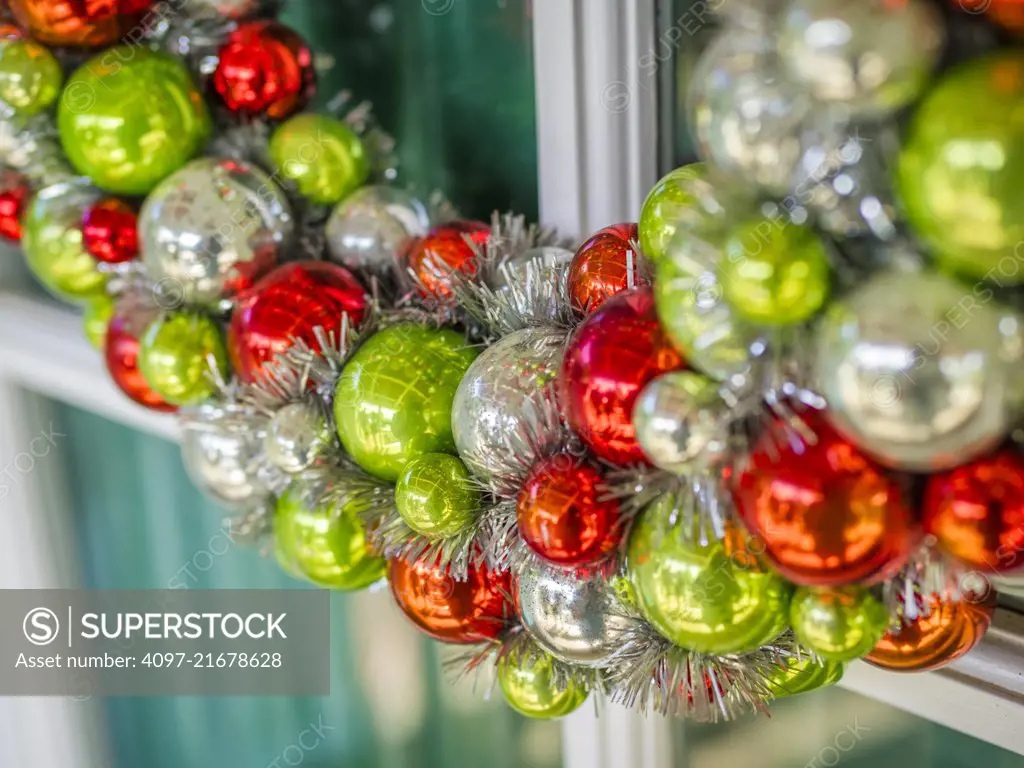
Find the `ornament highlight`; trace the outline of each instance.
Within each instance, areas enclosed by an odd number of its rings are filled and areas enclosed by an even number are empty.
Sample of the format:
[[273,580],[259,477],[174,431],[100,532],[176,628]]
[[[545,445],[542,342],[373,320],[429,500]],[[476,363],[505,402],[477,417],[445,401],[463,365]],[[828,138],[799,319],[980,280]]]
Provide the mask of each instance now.
[[195,405],[209,399],[217,390],[210,371],[212,365],[223,379],[228,379],[228,361],[221,330],[218,324],[207,316],[195,313],[175,312],[163,315],[147,327],[141,338],[138,362],[139,369],[148,384],[165,401],[178,406]]
[[866,589],[856,586],[843,586],[823,589],[804,587],[798,588],[793,596],[790,612],[790,622],[799,641],[810,650],[826,660],[840,662],[862,658],[872,650],[886,631],[889,619],[884,606]]
[[473,523],[480,506],[480,492],[473,487],[468,470],[458,458],[442,453],[429,453],[410,460],[398,480],[395,489],[395,503],[399,513],[408,526],[415,531],[429,537],[446,538],[459,534]]
[[353,130],[343,122],[334,118],[316,114],[302,114],[288,120],[277,128],[271,136],[269,147],[270,159],[282,177],[294,183],[303,197],[317,205],[334,205],[361,186],[368,178],[370,169],[368,156],[361,140]]

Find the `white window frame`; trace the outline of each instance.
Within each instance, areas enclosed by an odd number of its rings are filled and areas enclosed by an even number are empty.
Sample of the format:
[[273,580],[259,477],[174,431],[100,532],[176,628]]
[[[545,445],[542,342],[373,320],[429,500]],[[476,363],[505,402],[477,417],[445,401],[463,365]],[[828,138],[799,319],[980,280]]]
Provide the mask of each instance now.
[[[657,0],[534,0],[533,15],[541,220],[580,236],[612,223],[636,220],[645,195],[657,176],[657,111],[657,80],[640,66],[655,49]],[[100,357],[82,337],[79,317],[71,310],[25,296],[16,290],[24,281],[24,272],[0,251],[0,464],[7,465],[49,424],[48,399],[69,403],[146,433],[177,440],[176,420],[133,405],[109,382]],[[1000,609],[986,638],[971,654],[944,671],[907,675],[884,672],[860,662],[850,665],[841,686],[1020,754],[1024,748],[1024,615]],[[0,514],[0,588],[73,587],[78,571],[63,502],[58,456],[12,483],[0,478]],[[51,698],[0,698],[0,766],[59,765],[65,768],[98,768],[112,764],[101,702]],[[670,768],[676,764],[673,753],[675,721],[658,717],[643,718],[616,706],[604,706],[599,717],[586,706],[563,723],[563,754],[566,768]]]

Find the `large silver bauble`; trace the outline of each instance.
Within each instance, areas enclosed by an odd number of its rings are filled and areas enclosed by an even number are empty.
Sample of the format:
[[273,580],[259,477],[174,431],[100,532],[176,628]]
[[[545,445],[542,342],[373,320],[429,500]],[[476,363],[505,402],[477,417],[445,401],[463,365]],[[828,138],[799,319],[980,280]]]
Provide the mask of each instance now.
[[521,316],[539,324],[558,320],[560,314],[559,307],[566,302],[565,288],[570,264],[575,252],[556,246],[542,246],[514,253],[499,263],[488,278],[490,287],[505,297],[509,305]]
[[182,456],[187,473],[197,487],[220,504],[234,508],[247,508],[264,500],[271,493],[259,475],[260,456],[263,449],[262,430],[255,429],[251,416],[210,405],[200,407],[199,417],[184,424],[182,432]]
[[560,419],[556,390],[556,383],[563,356],[566,337],[564,332],[548,328],[528,328],[509,334],[483,352],[468,369],[457,390],[453,404],[452,426],[455,443],[461,458],[476,477],[504,489],[512,489],[528,471],[531,458],[555,452],[565,441],[567,433]]
[[429,213],[425,205],[407,190],[386,186],[367,186],[354,192],[337,205],[329,219],[326,229],[327,244],[331,260],[349,269],[370,273],[382,278],[393,278],[399,271],[399,261],[413,240],[426,234],[431,225]]
[[625,635],[637,622],[624,614],[608,582],[602,578],[581,578],[570,571],[539,563],[522,570],[517,579],[518,601],[522,623],[531,636],[542,648],[563,661],[590,667],[602,665],[622,643]]
[[655,466],[670,472],[682,474],[694,468],[714,466],[725,456],[728,445],[729,409],[719,393],[719,385],[701,375],[686,371],[668,373],[653,380],[643,389],[634,406],[633,419],[638,441],[649,459]]
[[925,86],[938,59],[944,40],[944,25],[938,10],[925,0],[905,0],[895,3],[888,0],[792,0],[783,15],[778,45],[779,57],[790,80],[806,89],[820,101],[842,105],[856,116],[876,116],[891,113],[915,99]]
[[141,254],[147,271],[163,294],[178,295],[188,305],[212,305],[229,298],[238,284],[248,284],[275,265],[282,248],[293,238],[294,222],[286,196],[272,179],[256,167],[238,161],[213,158],[201,158],[191,162],[159,184],[144,202],[138,221]]
[[1000,443],[1022,410],[1021,378],[1024,373],[1024,318],[999,304],[985,285],[960,284],[938,273],[888,271],[877,275],[829,308],[815,332],[815,379],[820,393],[827,400],[829,418],[840,432],[885,464],[902,470],[931,472],[962,464]]
[[270,419],[263,443],[268,461],[286,473],[292,474],[307,470],[324,455],[331,443],[331,433],[322,407],[315,403],[301,401],[288,404],[279,409]]

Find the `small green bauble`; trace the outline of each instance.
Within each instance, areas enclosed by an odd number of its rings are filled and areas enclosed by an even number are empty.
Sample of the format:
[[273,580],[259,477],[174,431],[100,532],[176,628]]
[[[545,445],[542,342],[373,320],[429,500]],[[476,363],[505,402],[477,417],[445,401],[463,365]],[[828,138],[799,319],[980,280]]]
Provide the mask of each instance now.
[[103,294],[89,301],[84,307],[83,322],[83,327],[86,336],[92,346],[98,350],[105,349],[107,330],[115,310],[115,302],[110,296]]
[[726,239],[723,257],[718,269],[718,277],[725,299],[740,317],[758,325],[779,326],[797,324],[805,321],[821,308],[828,296],[830,277],[829,259],[821,242],[815,234],[806,228],[780,220],[762,218],[749,221],[732,229]]
[[120,46],[108,50],[89,60],[71,75],[64,89],[58,112],[58,128],[64,151],[75,168],[104,190],[125,195],[145,195],[161,181],[197,155],[211,134],[212,124],[203,99],[187,68],[176,58],[139,46]]
[[212,359],[221,376],[226,379],[228,371],[228,358],[221,330],[217,323],[205,315],[191,312],[175,312],[163,315],[147,327],[140,340],[138,366],[145,380],[154,391],[169,403],[181,406],[196,405],[210,398],[215,392],[215,383],[211,380],[208,360]]
[[706,213],[699,205],[694,183],[707,180],[707,166],[702,163],[695,163],[675,169],[661,179],[650,192],[642,208],[638,225],[640,242],[643,253],[653,264],[660,265],[669,249],[670,244],[680,230],[700,226]]
[[411,459],[396,484],[395,499],[398,511],[409,527],[423,535],[442,538],[456,535],[473,523],[480,504],[480,493],[472,485],[469,472],[461,460],[451,455],[440,453],[432,453]]
[[844,667],[842,663],[830,661],[819,664],[806,657],[801,659],[787,659],[785,667],[778,667],[768,676],[767,685],[773,696],[777,699],[811,691],[832,685],[840,681],[843,675]]
[[664,497],[646,510],[634,525],[628,548],[629,571],[641,612],[660,634],[683,648],[706,653],[729,654],[750,651],[775,639],[787,628],[790,587],[778,574],[744,569],[741,562],[729,557],[722,542],[713,542],[706,546],[692,546],[671,521],[671,500]]
[[71,303],[86,303],[105,294],[107,277],[98,270],[96,260],[83,248],[81,222],[85,210],[99,199],[100,193],[81,179],[52,185],[41,190],[30,202],[22,218],[23,230],[22,247],[28,267],[44,286],[60,298]]
[[889,618],[883,604],[865,588],[851,585],[832,588],[819,588],[801,587],[795,592],[790,609],[790,622],[797,637],[803,645],[825,659],[838,662],[858,659],[868,654],[882,637],[887,629]]
[[0,103],[6,104],[17,115],[25,117],[36,114],[50,106],[56,99],[60,91],[63,75],[60,64],[47,48],[33,41],[21,39],[0,42]]
[[345,366],[336,389],[334,411],[339,436],[346,451],[361,468],[380,479],[395,483],[411,459],[429,453],[456,452],[451,426],[451,409],[458,385],[478,353],[468,346],[463,335],[447,329],[438,330],[405,323],[379,330],[360,347]]
[[363,184],[369,176],[369,161],[361,139],[345,123],[330,117],[312,114],[302,114],[285,122],[272,135],[269,147],[270,156],[281,176],[294,182],[302,196],[316,204],[329,205],[336,204]]
[[502,659],[498,666],[498,681],[505,698],[510,707],[526,717],[545,719],[565,716],[579,708],[587,698],[588,692],[570,680],[565,686],[558,685],[555,679],[552,658],[546,654],[537,653],[528,661],[524,661],[522,655],[513,653]]
[[368,544],[365,527],[360,517],[360,509],[354,501],[340,509],[325,507],[310,509],[302,499],[299,490],[292,484],[277,500],[274,519],[275,553],[282,568],[291,575],[303,577],[319,587],[346,590],[362,589],[380,580],[386,573],[387,561],[373,553]]

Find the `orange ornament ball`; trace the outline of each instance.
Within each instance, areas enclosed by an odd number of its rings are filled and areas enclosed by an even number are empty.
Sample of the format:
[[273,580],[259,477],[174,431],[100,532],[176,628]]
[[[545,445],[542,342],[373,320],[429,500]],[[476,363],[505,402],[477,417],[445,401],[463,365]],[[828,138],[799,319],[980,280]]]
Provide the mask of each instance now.
[[137,28],[141,30],[146,16],[154,6],[155,0],[9,0],[9,6],[17,21],[35,40],[50,45],[89,47],[110,45]]
[[1005,28],[1018,33],[1024,33],[1024,0],[951,0],[957,5],[968,13],[973,14],[985,13],[993,20]]
[[930,614],[902,624],[898,631],[888,631],[866,658],[869,663],[893,672],[920,672],[941,668],[960,658],[980,642],[990,624],[996,601],[995,590],[989,590],[987,596],[979,601],[966,598],[958,601],[944,600],[935,594],[930,598]]
[[622,292],[648,283],[641,276],[640,263],[634,244],[638,238],[638,227],[636,223],[622,223],[601,229],[585,242],[577,251],[569,267],[567,282],[569,296],[573,309],[582,316],[589,315],[610,298]]
[[491,234],[491,228],[482,222],[470,221],[454,221],[437,226],[413,244],[409,252],[407,265],[418,280],[421,295],[446,298],[451,296],[451,272],[458,271],[470,275],[475,275],[479,267],[474,247],[483,248]]

